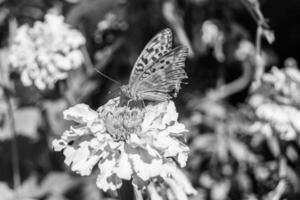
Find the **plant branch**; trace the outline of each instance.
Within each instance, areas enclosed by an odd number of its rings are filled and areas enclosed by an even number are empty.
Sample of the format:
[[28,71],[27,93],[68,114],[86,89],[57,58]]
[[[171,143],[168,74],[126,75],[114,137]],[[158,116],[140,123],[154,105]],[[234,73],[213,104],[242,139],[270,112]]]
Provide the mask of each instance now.
[[9,126],[11,134],[12,134],[11,146],[12,156],[13,177],[14,188],[16,192],[20,186],[21,180],[20,176],[19,163],[19,156],[18,149],[17,136],[15,124],[15,121],[13,111],[12,101],[11,96],[9,92],[5,92],[5,99],[8,109]]
[[261,25],[259,23],[258,25],[256,34],[255,51],[255,75],[254,80],[255,82],[259,82],[262,75],[263,75],[264,71],[264,66],[261,61],[261,44],[263,32],[263,29]]
[[243,73],[241,77],[226,85],[221,86],[215,90],[212,91],[208,93],[208,97],[206,98],[216,101],[221,100],[230,96],[240,91],[245,88],[251,82],[253,75],[253,69],[250,63],[248,62],[243,62],[242,65]]

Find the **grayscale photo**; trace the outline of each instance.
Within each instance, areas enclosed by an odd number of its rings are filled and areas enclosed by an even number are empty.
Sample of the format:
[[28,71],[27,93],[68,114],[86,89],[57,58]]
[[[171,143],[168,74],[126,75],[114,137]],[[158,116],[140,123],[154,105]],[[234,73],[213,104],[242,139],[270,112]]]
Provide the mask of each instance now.
[[296,200],[300,199],[300,67],[300,1],[296,0],[74,0],[0,0],[0,200]]

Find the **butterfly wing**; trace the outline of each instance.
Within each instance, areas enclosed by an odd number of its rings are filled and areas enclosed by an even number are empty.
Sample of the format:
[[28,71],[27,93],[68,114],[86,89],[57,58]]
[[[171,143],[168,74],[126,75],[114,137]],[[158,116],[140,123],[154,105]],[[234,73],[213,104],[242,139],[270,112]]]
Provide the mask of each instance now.
[[176,96],[180,88],[180,85],[183,79],[188,78],[184,69],[184,63],[186,59],[188,52],[188,48],[180,46],[170,51],[166,54],[160,58],[151,66],[143,72],[137,81],[138,83],[136,87],[136,92],[139,98],[147,100],[156,101],[164,101],[170,99],[174,96]]
[[172,34],[171,30],[168,28],[163,30],[153,37],[148,43],[145,47],[135,63],[130,76],[129,83],[128,85],[131,90],[133,90],[138,78],[148,67],[153,65],[160,57],[164,55],[168,52],[170,51],[172,44]]

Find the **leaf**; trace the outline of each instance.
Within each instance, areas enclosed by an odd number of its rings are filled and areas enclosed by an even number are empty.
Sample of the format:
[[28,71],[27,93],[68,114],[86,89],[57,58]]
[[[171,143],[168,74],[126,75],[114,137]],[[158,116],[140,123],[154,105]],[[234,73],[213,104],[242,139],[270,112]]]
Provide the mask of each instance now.
[[187,194],[184,191],[173,179],[166,178],[165,181],[166,183],[169,187],[172,192],[172,193],[175,197],[175,199],[182,200],[188,200]]
[[216,142],[216,138],[214,134],[204,134],[196,137],[193,141],[191,145],[191,150],[194,151],[200,150],[201,151],[213,151],[215,142]]
[[82,190],[83,195],[85,199],[86,200],[104,200],[101,190],[98,189],[95,183],[96,181],[96,176],[92,176],[94,175],[87,177],[87,178],[84,182]]
[[280,147],[278,142],[279,142],[275,136],[273,135],[269,137],[267,137],[267,144],[271,152],[275,158],[280,156]]
[[287,157],[293,162],[297,162],[299,160],[299,156],[296,149],[295,148],[295,147],[290,145],[290,146],[287,147],[286,152]]
[[255,154],[252,153],[245,144],[233,138],[232,137],[229,141],[229,145],[228,146],[231,154],[236,160],[246,162],[253,163],[257,162],[257,160]]
[[211,196],[213,200],[226,200],[230,189],[231,183],[228,181],[222,181],[224,182],[219,182],[213,185],[211,192]]
[[17,133],[22,135],[23,136],[36,140],[39,138],[37,130],[41,122],[41,115],[38,109],[36,108],[31,107],[27,107],[25,108],[19,109],[14,112],[15,122],[16,129]]
[[53,173],[48,174],[43,180],[40,186],[40,191],[45,191],[45,193],[58,195],[58,196],[63,194],[67,192],[69,190],[77,185],[78,185],[80,180],[67,174],[68,173],[55,172],[51,172]]
[[79,179],[76,179],[65,173],[63,173],[54,172],[48,174],[39,185],[38,178],[36,175],[31,175],[28,179],[24,181],[19,190],[19,194],[24,198],[39,198],[44,196],[47,195],[59,197],[62,197],[62,195],[75,186],[79,184]]
[[62,195],[51,195],[45,200],[70,200],[68,199]]
[[[37,108],[29,107],[24,107],[26,108],[18,109],[14,109],[13,111],[15,123],[15,126],[17,134],[29,138],[33,140],[37,140],[39,137],[38,132],[38,128],[41,123],[41,115],[38,109]],[[8,115],[8,109],[7,105],[3,102],[0,101],[0,110],[1,108],[0,115],[0,141],[6,140],[12,138],[12,134],[10,128],[10,123]]]
[[42,196],[46,194],[45,192],[40,190],[39,188],[38,181],[38,177],[35,175],[31,175],[29,178],[24,181],[19,189],[18,193],[24,198],[33,198]]
[[1,200],[13,200],[14,196],[13,190],[10,188],[9,187],[7,184],[8,183],[2,182],[0,182],[0,186]]
[[43,108],[45,109],[48,123],[49,123],[49,127],[51,127],[52,133],[56,135],[60,135],[68,128],[71,123],[70,122],[63,119],[63,115],[62,113],[67,107],[68,106],[66,101],[63,99],[58,99],[60,100],[52,101],[45,101],[43,104]]

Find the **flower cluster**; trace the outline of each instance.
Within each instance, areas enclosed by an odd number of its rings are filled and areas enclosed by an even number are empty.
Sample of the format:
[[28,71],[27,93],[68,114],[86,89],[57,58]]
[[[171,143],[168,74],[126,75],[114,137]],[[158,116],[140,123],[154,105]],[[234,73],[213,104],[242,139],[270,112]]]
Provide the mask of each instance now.
[[60,139],[53,141],[54,151],[63,151],[65,158],[65,163],[70,166],[72,170],[81,175],[89,175],[96,164],[100,170],[97,180],[97,186],[105,191],[120,188],[122,184],[122,179],[127,180],[132,180],[132,183],[139,188],[146,186],[153,178],[160,177],[167,177],[169,173],[164,173],[166,165],[178,163],[181,167],[185,166],[189,149],[184,143],[184,133],[187,131],[182,123],[177,122],[178,116],[174,103],[171,101],[148,105],[144,108],[132,108],[120,106],[120,99],[116,98],[109,101],[96,111],[92,110],[86,104],[79,104],[66,110],[63,114],[65,119],[74,121],[79,124],[72,127],[68,130],[64,132]]
[[266,73],[262,78],[262,83],[260,87],[255,91],[254,95],[250,98],[249,103],[255,110],[255,115],[258,119],[253,126],[253,130],[259,130],[265,134],[270,135],[276,133],[284,140],[292,140],[296,139],[297,135],[300,131],[300,124],[299,126],[300,116],[299,104],[300,96],[300,73],[298,69],[292,68],[287,68],[280,70],[276,68],[273,68],[270,73]]
[[81,66],[84,60],[84,58],[79,48],[85,44],[85,39],[79,31],[72,29],[66,24],[65,25],[63,16],[59,16],[54,14],[46,14],[44,22],[38,21],[34,23],[33,28],[27,25],[23,25],[17,29],[13,44],[10,51],[9,60],[10,65],[16,70],[20,71],[22,83],[26,86],[35,85],[38,89],[43,90],[47,88],[53,88],[54,84],[59,80],[65,79],[68,75],[68,72]]
[[216,20],[207,20],[203,23],[202,28],[202,35],[201,40],[205,48],[209,48],[213,49],[213,53],[215,58],[220,62],[224,62],[225,56],[223,50],[223,44],[225,39],[224,34],[220,27],[218,25]]
[[223,33],[217,25],[213,20],[208,20],[204,22],[202,26],[202,38],[201,38],[204,44],[205,44],[212,47],[214,46],[216,42],[220,40],[221,42],[224,38],[224,34]]
[[253,59],[255,54],[255,48],[254,46],[250,41],[246,40],[241,40],[238,45],[238,47],[235,51],[235,58],[239,61],[243,61],[247,59]]
[[103,19],[97,25],[97,29],[95,32],[95,42],[101,44],[112,44],[116,39],[118,34],[127,30],[128,28],[128,24],[124,19],[124,15],[122,12],[118,12],[114,11],[115,12],[110,12],[105,15]]

